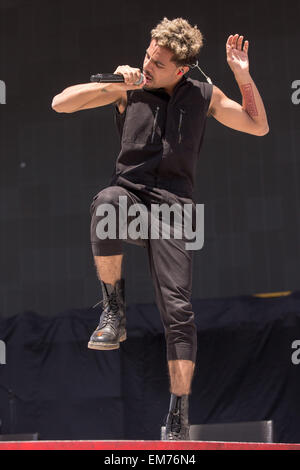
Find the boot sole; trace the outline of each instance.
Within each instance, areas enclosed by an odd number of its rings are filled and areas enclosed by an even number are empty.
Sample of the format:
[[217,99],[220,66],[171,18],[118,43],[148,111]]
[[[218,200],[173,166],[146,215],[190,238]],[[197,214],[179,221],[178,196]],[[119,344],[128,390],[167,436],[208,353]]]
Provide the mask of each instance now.
[[119,349],[120,345],[119,343],[125,341],[127,338],[127,336],[125,332],[124,335],[121,336],[118,343],[101,343],[89,341],[88,346],[89,349],[102,350],[112,350]]

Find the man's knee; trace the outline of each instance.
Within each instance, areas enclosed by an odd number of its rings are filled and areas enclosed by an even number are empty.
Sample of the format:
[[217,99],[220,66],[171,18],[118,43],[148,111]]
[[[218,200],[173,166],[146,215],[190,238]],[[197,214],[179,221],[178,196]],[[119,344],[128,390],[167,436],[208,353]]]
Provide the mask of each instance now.
[[106,204],[113,205],[114,207],[118,207],[119,203],[119,197],[121,196],[125,196],[127,195],[126,190],[119,186],[111,186],[104,189],[95,196],[94,197],[90,207],[90,212],[91,216],[94,214],[97,209],[98,206]]

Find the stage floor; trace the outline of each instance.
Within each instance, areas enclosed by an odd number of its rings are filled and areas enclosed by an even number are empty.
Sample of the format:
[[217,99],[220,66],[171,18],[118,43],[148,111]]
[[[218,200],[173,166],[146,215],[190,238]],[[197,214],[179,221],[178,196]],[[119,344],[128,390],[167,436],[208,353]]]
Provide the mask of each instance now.
[[0,442],[0,450],[127,450],[192,450],[272,450],[300,450],[300,444],[285,444],[275,443],[271,444],[259,443],[219,442],[187,441],[179,441],[175,442],[167,441],[92,441],[85,440],[71,441],[66,440],[56,441],[44,441],[4,441]]

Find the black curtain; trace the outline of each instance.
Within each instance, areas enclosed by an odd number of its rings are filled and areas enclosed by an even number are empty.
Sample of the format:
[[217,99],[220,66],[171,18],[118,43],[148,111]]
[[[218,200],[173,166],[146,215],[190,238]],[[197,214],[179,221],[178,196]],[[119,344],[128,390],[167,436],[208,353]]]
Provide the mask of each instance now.
[[[99,312],[95,309],[67,311],[55,317],[46,317],[31,311],[0,321],[0,338],[6,343],[6,364],[0,365],[0,418],[2,422],[2,433],[38,432],[41,439],[159,439],[161,425],[168,410],[169,398],[169,387],[164,336],[157,308],[150,304],[128,306],[128,338],[117,351],[89,351],[87,344],[90,335],[97,325]],[[300,442],[300,366],[292,363],[293,342],[300,339],[300,291],[287,297],[263,299],[246,296],[220,299],[196,300],[193,303],[198,331],[198,353],[190,405],[190,420],[192,424],[239,422],[243,421],[274,420],[276,442]]]

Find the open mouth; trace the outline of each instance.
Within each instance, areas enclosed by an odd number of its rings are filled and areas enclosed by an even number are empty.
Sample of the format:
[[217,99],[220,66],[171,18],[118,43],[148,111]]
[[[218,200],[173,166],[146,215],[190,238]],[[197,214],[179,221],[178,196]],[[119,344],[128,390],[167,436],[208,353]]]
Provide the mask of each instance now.
[[144,74],[146,81],[151,81],[152,80],[152,76],[151,78],[147,73],[144,73]]

